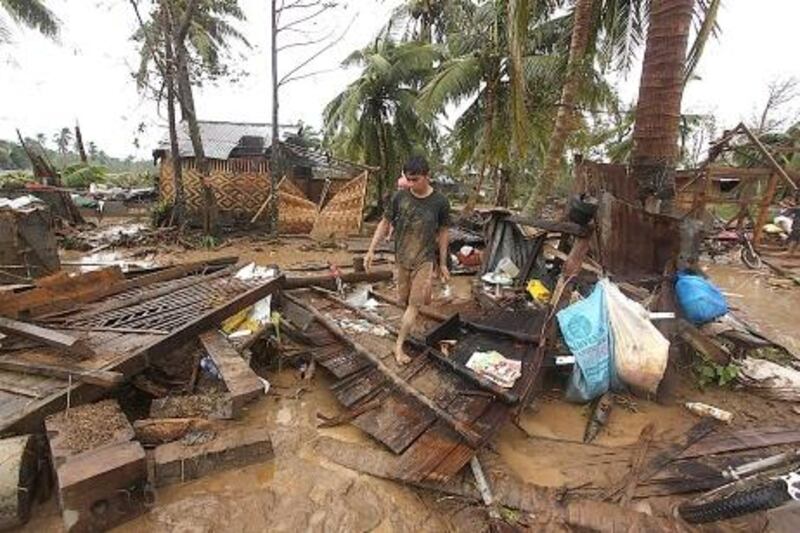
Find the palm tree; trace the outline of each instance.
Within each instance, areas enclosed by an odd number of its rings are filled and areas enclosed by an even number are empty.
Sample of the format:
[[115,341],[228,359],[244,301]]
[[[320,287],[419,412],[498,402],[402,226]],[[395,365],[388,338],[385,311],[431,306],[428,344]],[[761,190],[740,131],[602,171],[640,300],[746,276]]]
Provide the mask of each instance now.
[[417,112],[418,85],[429,76],[437,53],[434,47],[417,43],[396,43],[388,37],[381,37],[365,49],[354,52],[343,62],[343,66],[358,66],[362,68],[360,76],[326,106],[323,116],[327,143],[348,157],[382,168],[377,183],[379,202],[383,199],[385,187],[398,175],[403,160],[414,151],[434,148],[435,132],[431,123]]
[[43,151],[46,147],[46,141],[47,143],[46,135],[43,133],[37,133],[36,136],[36,142],[39,146]]
[[[54,38],[58,35],[60,23],[56,17],[46,6],[41,0],[0,0],[0,16],[4,12],[15,22],[36,30],[48,37]],[[9,29],[2,18],[0,17],[0,43],[8,41],[10,33]]]
[[632,174],[638,183],[640,197],[651,205],[649,209],[657,211],[658,200],[670,200],[674,193],[674,171],[679,155],[678,143],[681,105],[686,69],[686,58],[695,0],[651,0],[649,19],[633,136],[633,147],[630,162]]
[[67,127],[63,127],[58,133],[54,135],[53,141],[57,147],[57,151],[61,154],[62,166],[66,166],[66,155],[68,152],[72,142],[73,136],[71,129]]
[[88,143],[88,154],[90,159],[94,161],[98,156],[99,152],[96,144],[93,140]]
[[394,10],[387,26],[383,31],[386,35],[393,36],[397,29],[402,31],[403,40],[411,40],[428,44],[445,42],[447,36],[457,30],[460,21],[475,9],[475,3],[469,0],[407,0]]
[[630,67],[634,47],[642,38],[644,9],[648,3],[644,0],[573,0],[571,36],[566,75],[562,86],[560,102],[542,171],[524,207],[525,214],[537,215],[556,182],[561,169],[561,162],[568,139],[575,131],[578,124],[576,110],[579,91],[587,70],[596,63],[604,70],[612,66],[625,70]]
[[[507,0],[479,5],[469,20],[460,24],[459,31],[449,36],[447,44],[449,55],[422,92],[421,106],[433,112],[441,112],[450,106],[471,102],[455,124],[453,135],[456,139],[455,157],[458,162],[472,161],[479,165],[477,179],[465,209],[470,212],[476,203],[487,174],[503,178],[512,178],[540,157],[549,133],[549,119],[555,106],[564,68],[569,31],[568,18],[562,15],[553,17],[551,2],[531,3],[524,0]],[[591,74],[582,95],[597,97],[602,93],[603,80]],[[500,172],[500,167],[516,172]]]

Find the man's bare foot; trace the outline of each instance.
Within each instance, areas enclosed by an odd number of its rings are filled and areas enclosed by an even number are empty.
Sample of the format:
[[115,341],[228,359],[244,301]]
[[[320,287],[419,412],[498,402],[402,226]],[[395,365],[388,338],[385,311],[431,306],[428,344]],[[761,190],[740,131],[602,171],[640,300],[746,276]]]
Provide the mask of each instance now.
[[396,352],[395,350],[395,359],[398,364],[402,366],[407,364],[411,362],[412,359],[401,350],[397,350]]

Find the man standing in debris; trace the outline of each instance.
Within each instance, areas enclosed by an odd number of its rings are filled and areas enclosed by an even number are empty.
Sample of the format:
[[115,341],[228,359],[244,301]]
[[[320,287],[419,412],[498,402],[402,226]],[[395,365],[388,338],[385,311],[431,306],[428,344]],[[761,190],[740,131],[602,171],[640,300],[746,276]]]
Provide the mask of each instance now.
[[404,175],[409,184],[408,188],[397,191],[376,230],[365,258],[365,268],[370,271],[376,246],[388,233],[390,227],[394,228],[398,292],[400,302],[406,306],[395,348],[395,360],[402,365],[411,361],[403,349],[404,343],[416,319],[420,306],[430,302],[433,272],[438,250],[438,270],[441,281],[446,282],[450,279],[447,266],[448,250],[448,227],[450,223],[450,206],[446,197],[433,189],[430,183],[430,171],[428,163],[423,157],[411,157],[404,167]]

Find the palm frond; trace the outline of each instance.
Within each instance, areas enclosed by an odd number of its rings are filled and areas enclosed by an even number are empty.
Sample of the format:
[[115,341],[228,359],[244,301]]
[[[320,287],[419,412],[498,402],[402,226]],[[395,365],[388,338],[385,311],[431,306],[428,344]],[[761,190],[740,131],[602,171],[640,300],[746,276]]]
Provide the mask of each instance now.
[[0,5],[15,22],[37,30],[44,35],[48,37],[54,38],[59,34],[60,22],[51,10],[40,0],[0,0]]
[[698,0],[696,10],[696,18],[700,20],[698,31],[694,41],[687,56],[684,74],[684,85],[691,79],[709,39],[718,33],[719,29],[717,22],[717,15],[721,4],[721,0]]

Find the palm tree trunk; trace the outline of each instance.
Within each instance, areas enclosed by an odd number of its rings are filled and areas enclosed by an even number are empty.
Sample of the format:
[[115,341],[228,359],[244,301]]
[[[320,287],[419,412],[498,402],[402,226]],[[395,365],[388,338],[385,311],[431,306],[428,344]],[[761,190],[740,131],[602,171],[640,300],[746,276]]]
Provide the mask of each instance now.
[[[640,197],[650,211],[658,211],[660,202],[669,203],[674,196],[674,171],[678,156],[678,142],[685,62],[694,4],[694,0],[652,0],[649,19],[649,27],[646,42],[633,137],[633,149],[631,157],[631,173],[638,183]],[[665,204],[661,210],[668,208]]]
[[379,176],[377,186],[378,202],[381,213],[385,207],[384,190],[385,184],[389,183],[389,174],[387,150],[384,125],[381,119],[377,131],[376,130],[379,151],[380,165],[381,170]]
[[561,98],[543,169],[538,182],[527,200],[523,212],[528,215],[538,215],[548,196],[552,190],[560,172],[562,158],[567,140],[574,130],[575,126],[575,106],[581,80],[581,72],[590,34],[590,21],[593,8],[594,0],[578,0],[575,6],[573,17],[573,23],[566,75],[562,89]]
[[474,210],[482,189],[487,165],[491,156],[491,147],[493,132],[495,96],[494,85],[494,79],[490,79],[487,84],[486,95],[487,100],[486,109],[486,130],[483,137],[484,143],[483,155],[477,181],[469,197],[463,212],[466,216]]
[[[171,39],[167,31],[165,37],[165,52],[166,64],[164,76],[166,86],[169,135],[171,156],[170,156],[173,172],[173,182],[174,194],[172,220],[179,226],[183,224],[185,202],[182,175],[181,159],[177,135],[175,78],[174,71],[174,56]],[[164,28],[169,27],[165,23]]]
[[[208,181],[209,175],[209,165],[205,154],[193,99],[193,94],[188,66],[188,52],[185,45],[185,38],[180,38],[174,29],[172,33],[174,40],[174,51],[177,67],[178,92],[188,126],[189,134],[193,148],[195,161],[200,174],[202,191],[203,207],[203,230],[206,235],[215,235],[217,229],[216,200],[212,189]],[[191,16],[189,13],[184,16]]]

